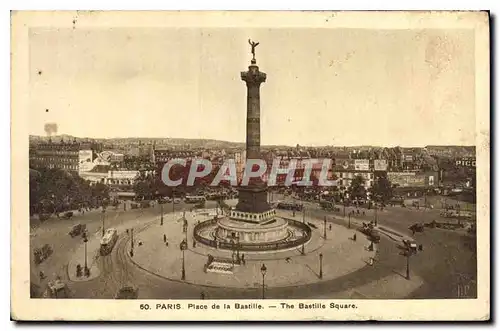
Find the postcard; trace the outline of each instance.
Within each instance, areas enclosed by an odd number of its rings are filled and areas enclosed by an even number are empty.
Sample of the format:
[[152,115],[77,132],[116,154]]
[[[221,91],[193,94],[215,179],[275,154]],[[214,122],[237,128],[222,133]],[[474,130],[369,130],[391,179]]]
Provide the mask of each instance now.
[[489,13],[452,11],[406,12],[221,12],[15,11],[11,15],[12,110],[12,198],[11,315],[14,320],[121,321],[211,321],[223,320],[424,321],[490,320],[490,60]]

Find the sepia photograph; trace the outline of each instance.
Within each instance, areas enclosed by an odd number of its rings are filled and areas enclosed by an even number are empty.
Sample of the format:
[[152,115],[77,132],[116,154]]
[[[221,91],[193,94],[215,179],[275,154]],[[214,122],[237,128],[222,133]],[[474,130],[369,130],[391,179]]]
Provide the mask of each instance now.
[[489,12],[146,12],[54,11],[50,12],[12,12],[12,309],[12,318],[24,320],[304,320],[313,319],[328,320],[488,320],[490,316],[490,229]]

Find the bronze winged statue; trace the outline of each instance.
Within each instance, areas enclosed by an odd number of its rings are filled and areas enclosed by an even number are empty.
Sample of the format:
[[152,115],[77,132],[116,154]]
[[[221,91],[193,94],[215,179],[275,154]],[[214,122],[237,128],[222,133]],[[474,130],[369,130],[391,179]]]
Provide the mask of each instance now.
[[253,60],[255,60],[255,50],[256,46],[260,45],[259,44],[259,42],[252,42],[249,38],[248,42],[251,46],[251,52],[253,56]]

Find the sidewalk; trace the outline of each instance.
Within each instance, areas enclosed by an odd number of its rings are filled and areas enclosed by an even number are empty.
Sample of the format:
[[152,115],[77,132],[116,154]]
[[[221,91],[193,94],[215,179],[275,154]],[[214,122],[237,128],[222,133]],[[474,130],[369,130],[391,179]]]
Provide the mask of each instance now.
[[[315,224],[319,229],[313,229],[311,242],[306,245],[306,255],[301,255],[300,246],[289,251],[256,253],[244,252],[246,264],[240,266],[236,265],[232,274],[204,272],[204,265],[207,261],[208,254],[218,257],[231,258],[232,251],[216,250],[198,243],[194,249],[192,245],[192,230],[197,220],[186,213],[188,221],[188,234],[182,233],[182,222],[177,222],[163,228],[158,224],[153,224],[142,232],[136,233],[136,241],[142,241],[142,246],[135,245],[132,261],[141,268],[166,279],[181,281],[182,259],[182,252],[180,248],[180,242],[186,238],[188,242],[188,250],[184,251],[184,258],[186,274],[186,283],[220,287],[252,288],[262,286],[262,275],[260,269],[264,263],[267,269],[265,280],[266,285],[270,287],[279,287],[309,284],[333,279],[347,274],[366,266],[369,258],[374,256],[375,252],[366,251],[369,241],[363,236],[359,236],[357,241],[350,240],[355,230],[332,224],[332,230],[327,230],[327,239],[323,240],[323,220],[313,219],[306,220]],[[323,253],[323,279],[319,278],[319,252]],[[167,236],[168,246],[163,242],[163,233]],[[131,248],[128,241],[126,251],[128,255]],[[279,215],[287,217],[291,215]]]
[[[101,272],[99,267],[100,251],[100,242],[102,235],[102,227],[99,227],[97,231],[93,233],[88,233],[87,252],[87,264],[90,270],[90,277],[81,276],[83,277],[76,277],[76,267],[79,263],[82,268],[82,272],[85,264],[85,245],[83,241],[79,247],[75,251],[68,264],[68,276],[70,280],[75,282],[91,280],[99,276]],[[119,236],[123,236],[126,232],[127,229],[135,228],[136,233],[137,232],[155,222],[159,222],[159,217],[155,216],[156,217],[138,218],[125,220],[119,225],[113,226],[117,231]],[[164,217],[164,223],[171,222],[172,224],[173,217],[169,214],[170,217]]]

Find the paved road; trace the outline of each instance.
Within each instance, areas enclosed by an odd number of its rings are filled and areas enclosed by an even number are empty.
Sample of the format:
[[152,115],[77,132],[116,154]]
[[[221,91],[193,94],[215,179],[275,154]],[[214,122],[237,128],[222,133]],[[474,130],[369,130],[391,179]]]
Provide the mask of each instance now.
[[[112,298],[120,286],[130,283],[139,287],[139,298],[176,299],[198,299],[203,291],[207,298],[217,299],[262,298],[262,289],[226,289],[206,287],[162,279],[133,266],[124,252],[125,238],[121,238],[110,256],[100,259],[101,277],[90,281],[70,284],[74,297],[87,298]],[[475,253],[464,247],[464,235],[440,229],[427,229],[422,233],[415,234],[416,240],[424,245],[424,251],[411,258],[411,271],[424,279],[425,284],[411,296],[415,298],[457,298],[457,286],[467,279],[476,280],[476,262]],[[276,289],[266,289],[266,298],[312,298],[332,292],[332,298],[342,298],[334,294],[395,274],[404,275],[406,262],[393,241],[383,239],[379,245],[376,264],[372,266],[367,266],[351,274],[332,280],[305,286],[294,286]],[[40,225],[32,239],[32,248],[46,242],[52,242],[54,246],[54,254],[38,268],[33,264],[31,269],[33,279],[37,279],[38,270],[43,269],[48,276],[53,272],[57,272],[65,279],[65,266],[72,253],[80,243],[78,237],[72,238],[67,234],[73,224],[81,222],[86,224],[90,232],[99,230],[101,224],[99,212],[77,217],[70,221],[52,220]],[[428,221],[438,216],[438,211],[418,211],[394,207],[378,214],[379,224],[388,226],[402,232],[408,232],[408,226],[416,222]],[[123,213],[121,209],[107,211],[106,216],[106,228],[135,218],[150,217],[159,214],[159,208],[154,209],[134,210]],[[342,219],[333,219],[334,214],[315,208],[307,208],[306,216],[322,217],[326,215],[335,223],[346,224]],[[366,220],[374,219],[373,211],[367,211]],[[176,205],[176,210],[182,210],[185,205]],[[470,294],[474,296],[476,291],[473,285]],[[164,206],[165,211],[172,210]]]
[[[425,229],[423,233],[416,233],[413,238],[424,246],[424,251],[411,258],[411,270],[421,276],[426,283],[412,295],[416,298],[457,298],[457,289],[460,284],[471,285],[469,295],[476,296],[477,263],[476,252],[466,247],[467,237],[465,233],[439,229]],[[438,210],[420,210],[397,207],[389,207],[386,211],[377,213],[378,224],[387,226],[403,233],[411,235],[408,227],[417,222],[428,222],[441,219]],[[380,254],[380,263],[387,261],[387,265],[396,267],[392,263],[403,259],[394,248]],[[343,215],[343,213],[332,213],[317,209],[309,208],[306,213],[316,217]],[[365,216],[355,216],[368,221],[374,220],[374,211],[365,209]],[[337,222],[344,223],[342,220]]]
[[[30,262],[30,267],[31,281],[43,289],[46,285],[48,281],[53,279],[56,275],[67,281],[68,280],[67,267],[69,261],[82,242],[81,236],[71,237],[69,232],[73,226],[79,223],[85,224],[90,234],[95,233],[102,230],[102,212],[99,210],[93,210],[84,214],[76,213],[72,219],[68,220],[59,219],[54,217],[42,223],[35,219],[30,219]],[[143,218],[149,218],[160,215],[160,209],[158,205],[153,208],[138,209],[123,211],[123,205],[118,208],[108,208],[105,214],[105,228],[116,226],[121,223]],[[45,244],[50,244],[53,249],[53,254],[47,259],[37,266],[34,262],[33,250]],[[181,203],[175,205],[175,211],[188,210],[193,206]],[[164,213],[172,212],[172,204],[164,204]],[[40,280],[39,275],[40,270],[46,275],[46,279]],[[165,221],[168,221],[168,214],[166,214]],[[209,201],[208,205],[215,205]]]

